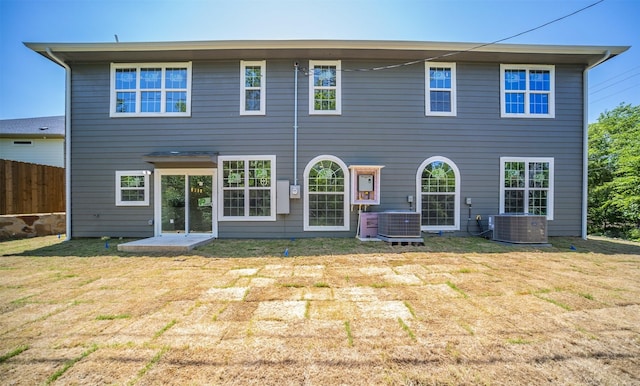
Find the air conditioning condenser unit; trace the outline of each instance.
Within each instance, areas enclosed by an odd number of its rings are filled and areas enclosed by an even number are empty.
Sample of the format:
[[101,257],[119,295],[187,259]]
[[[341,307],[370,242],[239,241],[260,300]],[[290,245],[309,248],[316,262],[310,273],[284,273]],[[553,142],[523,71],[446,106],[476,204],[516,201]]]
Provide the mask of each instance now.
[[387,238],[421,238],[421,213],[404,211],[387,211],[378,213],[378,235]]
[[503,214],[492,216],[490,223],[493,228],[493,240],[511,243],[523,243],[536,244],[547,243],[547,221],[546,216],[542,215]]

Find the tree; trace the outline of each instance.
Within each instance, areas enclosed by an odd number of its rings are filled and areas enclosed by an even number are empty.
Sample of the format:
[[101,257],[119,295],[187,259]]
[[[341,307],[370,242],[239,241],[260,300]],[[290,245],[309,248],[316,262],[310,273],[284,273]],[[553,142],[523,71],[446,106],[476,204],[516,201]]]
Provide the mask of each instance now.
[[640,106],[633,106],[629,104],[622,104],[611,111],[607,111],[601,114],[596,123],[589,125],[589,217],[592,232],[605,232],[616,228],[631,229],[629,235],[635,238],[640,238]]

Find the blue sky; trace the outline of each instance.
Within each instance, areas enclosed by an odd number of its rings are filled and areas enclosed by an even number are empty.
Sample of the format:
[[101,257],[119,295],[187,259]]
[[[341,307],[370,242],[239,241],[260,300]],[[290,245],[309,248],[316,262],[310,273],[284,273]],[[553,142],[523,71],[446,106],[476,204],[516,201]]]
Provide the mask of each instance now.
[[[491,42],[528,30],[592,4],[598,0],[329,0],[317,1],[279,0],[0,0],[0,119],[32,117],[64,114],[64,70],[24,46],[21,42],[114,42],[116,33],[121,42],[151,41],[262,39],[340,39],[472,42]],[[602,111],[613,109],[621,103],[640,104],[640,0],[605,0],[595,6],[561,21],[504,42],[509,43],[633,46],[629,51],[592,70],[589,79],[589,121],[594,122]]]

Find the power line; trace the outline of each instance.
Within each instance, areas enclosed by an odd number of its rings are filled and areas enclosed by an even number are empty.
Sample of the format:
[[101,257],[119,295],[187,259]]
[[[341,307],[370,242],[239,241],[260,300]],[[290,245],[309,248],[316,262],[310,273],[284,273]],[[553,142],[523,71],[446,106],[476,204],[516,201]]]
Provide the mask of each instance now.
[[617,91],[616,92],[603,97],[594,101],[589,101],[589,104],[591,104],[599,102],[607,99],[613,96],[615,96],[624,91],[630,90],[631,89],[639,87],[637,86],[639,85],[635,84],[631,86]]
[[342,72],[357,72],[376,71],[390,69],[413,65],[418,63],[436,60],[471,51],[484,47],[497,44],[523,35],[540,29],[552,24],[570,17],[595,6],[605,1],[606,0],[599,0],[591,4],[566,15],[560,17],[535,27],[513,35],[487,43],[480,44],[465,50],[455,51],[440,55],[428,58],[417,60],[391,65],[370,68],[350,69],[343,69]]
[[632,68],[628,70],[613,76],[598,83],[593,85],[593,88],[599,88],[599,86],[600,86],[607,83],[612,80],[628,73],[633,71],[637,69],[640,69],[640,65],[633,67]]
[[597,90],[590,92],[589,96],[590,95],[592,95],[598,93],[616,85],[625,81],[629,79],[640,75],[640,73],[636,73],[618,81],[610,84]]

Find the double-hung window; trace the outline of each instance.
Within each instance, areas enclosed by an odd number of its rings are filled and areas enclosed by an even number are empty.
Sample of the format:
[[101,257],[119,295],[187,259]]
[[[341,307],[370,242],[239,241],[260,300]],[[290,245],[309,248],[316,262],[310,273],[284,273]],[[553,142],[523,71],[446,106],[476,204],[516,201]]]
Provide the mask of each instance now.
[[457,108],[456,97],[456,63],[445,63],[425,62],[426,78],[425,88],[426,92],[425,98],[426,104],[425,109],[426,115],[447,116],[455,116]]
[[320,114],[337,115],[341,114],[341,61],[309,61],[310,70],[309,77],[309,114]]
[[149,206],[149,176],[151,174],[147,171],[116,171],[116,206]]
[[527,158],[501,157],[500,213],[546,215],[548,220],[553,220],[554,174],[554,158]]
[[241,88],[240,115],[265,115],[266,97],[266,61],[241,61]]
[[524,117],[555,118],[555,67],[551,65],[509,65],[501,64],[500,69],[501,75],[500,79],[501,91],[501,117]]
[[191,62],[186,63],[132,64],[111,63],[111,92],[110,117],[153,116],[190,116],[191,108]]
[[275,190],[276,182],[275,170],[276,156],[219,156],[218,160],[223,172],[218,174],[220,190],[219,199],[219,220],[260,221],[275,221],[275,207],[276,203]]

